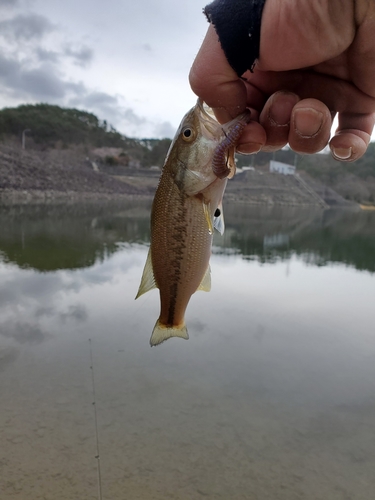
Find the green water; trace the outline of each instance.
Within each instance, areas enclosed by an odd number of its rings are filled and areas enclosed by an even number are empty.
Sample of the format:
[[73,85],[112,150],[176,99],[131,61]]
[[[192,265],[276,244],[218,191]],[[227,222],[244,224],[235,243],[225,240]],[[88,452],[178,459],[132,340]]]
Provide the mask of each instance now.
[[[190,340],[173,339],[152,350],[148,343],[158,312],[158,294],[155,290],[134,301],[147,252],[149,237],[149,203],[130,201],[117,204],[1,207],[0,217],[0,499],[98,499],[98,463],[100,467],[102,499],[175,499],[370,500],[375,490],[375,212],[343,212],[237,206],[225,207],[225,236],[215,236],[212,260],[212,292],[193,295],[186,317]],[[100,461],[97,456],[94,406],[96,410]],[[92,370],[97,391],[93,395]]]

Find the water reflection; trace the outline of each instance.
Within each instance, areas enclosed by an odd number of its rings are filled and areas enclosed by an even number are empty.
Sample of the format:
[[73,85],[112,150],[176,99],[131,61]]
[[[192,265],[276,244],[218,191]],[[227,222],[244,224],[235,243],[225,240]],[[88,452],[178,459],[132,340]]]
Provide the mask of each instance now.
[[[59,269],[77,269],[91,266],[98,261],[103,261],[109,256],[120,249],[119,243],[149,243],[149,201],[130,202],[72,205],[65,206],[3,207],[0,211],[0,254],[6,262],[14,263],[22,268],[32,268],[42,271],[51,271]],[[320,266],[335,262],[340,262],[361,270],[375,271],[375,212],[333,211],[316,211],[304,208],[276,207],[272,208],[230,204],[225,210],[226,231],[223,237],[215,235],[215,252],[229,254],[238,253],[249,260],[255,258],[262,262],[270,262],[289,259],[293,255],[299,255],[308,263]]]
[[137,209],[134,208],[134,202],[62,205],[45,205],[3,207],[0,211],[0,253],[5,261],[14,263],[20,267],[29,267],[42,271],[51,271],[59,269],[76,269],[92,266],[97,260],[102,261],[118,249],[118,242],[125,242],[148,241],[149,227],[149,217],[150,201],[139,202]]
[[0,436],[2,445],[0,453],[2,498],[97,499],[97,467],[92,405],[92,390],[88,339],[92,338],[104,498],[178,499],[247,499],[266,498],[315,500],[319,498],[369,500],[374,492],[375,445],[373,439],[375,429],[374,248],[375,214],[270,209],[228,206],[225,213],[226,234],[216,238],[212,264],[212,292],[194,294],[186,315],[191,340],[174,339],[152,350],[147,343],[159,309],[156,290],[134,301],[147,252],[149,202],[132,203],[115,204],[1,208],[0,213]]
[[246,258],[256,258],[262,262],[273,262],[280,259],[288,259],[294,254],[301,256],[308,263],[318,265],[325,265],[335,262],[340,262],[361,270],[375,271],[375,212],[337,211],[332,210],[324,211],[314,211],[310,209],[290,208],[277,208],[269,209],[261,207],[257,209],[252,207],[230,205],[226,210],[226,222],[228,230],[222,240],[216,236],[216,245],[224,252],[232,253],[234,248]]

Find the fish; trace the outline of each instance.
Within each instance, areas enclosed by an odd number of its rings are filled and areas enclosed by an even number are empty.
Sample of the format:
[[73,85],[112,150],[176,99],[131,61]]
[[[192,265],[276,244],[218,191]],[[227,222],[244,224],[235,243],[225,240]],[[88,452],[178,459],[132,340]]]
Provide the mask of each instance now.
[[223,234],[224,230],[224,220],[222,202],[227,180],[235,174],[234,152],[236,144],[250,118],[250,111],[246,111],[224,125],[220,124],[216,119],[213,111],[199,98],[196,105],[184,116],[168,151],[153,202],[151,213],[151,242],[136,299],[150,290],[158,287],[160,295],[160,313],[153,330],[150,340],[151,347],[157,345],[172,337],[189,338],[184,318],[186,309],[191,297],[197,290],[211,291],[211,272],[209,263],[211,252],[214,228]]

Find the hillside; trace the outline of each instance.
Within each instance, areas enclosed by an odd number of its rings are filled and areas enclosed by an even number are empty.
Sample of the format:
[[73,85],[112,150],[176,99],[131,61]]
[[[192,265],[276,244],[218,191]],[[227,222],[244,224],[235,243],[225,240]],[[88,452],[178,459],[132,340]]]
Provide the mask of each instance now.
[[50,150],[44,151],[24,150],[8,145],[0,144],[0,199],[4,201],[10,200],[26,202],[34,199],[65,198],[78,198],[94,196],[105,197],[116,195],[143,195],[145,192],[125,182],[121,182],[104,173],[95,172],[83,152],[78,149],[74,150]]
[[348,200],[359,203],[370,204],[375,204],[375,142],[370,143],[367,151],[363,157],[352,163],[338,162],[328,153],[308,155],[298,155],[288,148],[272,153],[259,152],[254,158],[250,156],[237,155],[238,160],[237,164],[240,168],[245,165],[251,165],[263,168],[266,168],[272,159],[297,166],[297,170],[301,175],[306,174],[318,183],[332,189]]
[[[136,163],[146,167],[153,165],[162,166],[171,141],[167,139],[158,140],[154,139],[137,140],[123,136],[105,121],[101,121],[93,114],[73,108],[67,108],[46,104],[37,104],[35,105],[22,105],[15,108],[5,108],[0,111],[0,140],[7,141],[10,137],[21,145],[23,135],[24,137],[26,148],[34,150],[66,149],[79,145],[84,147],[87,154],[91,149],[106,147],[122,149],[121,164]],[[109,163],[116,164],[116,159],[108,158]]]
[[303,206],[316,206],[325,209],[331,207],[349,208],[356,204],[345,199],[333,190],[312,179],[306,175],[283,175],[262,170],[249,170],[238,174],[232,179],[228,183],[225,196],[227,200],[256,205]]
[[[116,172],[117,168],[126,168],[143,165],[147,167],[154,165],[162,166],[170,143],[169,139],[158,140],[152,139],[137,140],[123,136],[105,121],[101,121],[93,114],[83,111],[45,104],[23,105],[16,108],[6,108],[0,111],[0,196],[2,200],[25,201],[36,199],[98,197],[106,197],[128,195],[149,195],[154,192],[148,185],[139,187],[127,182],[122,182],[105,170],[109,166]],[[104,156],[99,154],[105,152]]]
[[[66,108],[45,104],[35,104],[0,110],[0,195],[4,198],[15,192],[27,192],[27,197],[74,196],[78,193],[94,195],[151,195],[155,189],[159,173],[150,171],[151,166],[162,167],[171,139],[134,139],[123,136],[105,121],[100,121],[94,114],[72,108]],[[334,192],[338,192],[345,200],[366,204],[375,204],[375,144],[371,143],[366,154],[356,162],[349,164],[334,161],[329,154],[321,154],[301,156],[286,148],[275,153],[260,153],[250,156],[237,155],[238,167],[249,165],[255,166],[258,173],[240,175],[228,184],[227,196],[248,203],[307,205],[312,204],[345,206],[345,201]],[[287,179],[282,176],[267,175],[268,163],[272,159],[296,165],[301,177]],[[23,141],[26,149],[20,148]]]

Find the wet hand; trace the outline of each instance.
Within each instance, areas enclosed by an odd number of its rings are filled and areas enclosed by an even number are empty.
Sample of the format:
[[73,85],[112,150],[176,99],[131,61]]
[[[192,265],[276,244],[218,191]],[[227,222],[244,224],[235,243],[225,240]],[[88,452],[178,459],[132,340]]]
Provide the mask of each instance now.
[[[330,0],[325,3],[313,1],[309,2],[267,0],[263,11],[261,33],[260,56],[253,73],[246,72],[241,80],[229,65],[222,50],[215,31],[211,25],[189,75],[192,89],[215,110],[219,120],[223,122],[239,114],[247,107],[251,108],[253,120],[245,129],[238,146],[238,150],[245,153],[276,150],[289,143],[292,149],[301,153],[314,153],[320,151],[329,143],[333,156],[341,161],[353,161],[363,155],[367,148],[375,122],[375,46],[372,39],[375,28],[375,3],[366,1],[348,2],[344,5],[340,1]],[[338,128],[330,140],[330,132],[332,120],[338,114]]]

